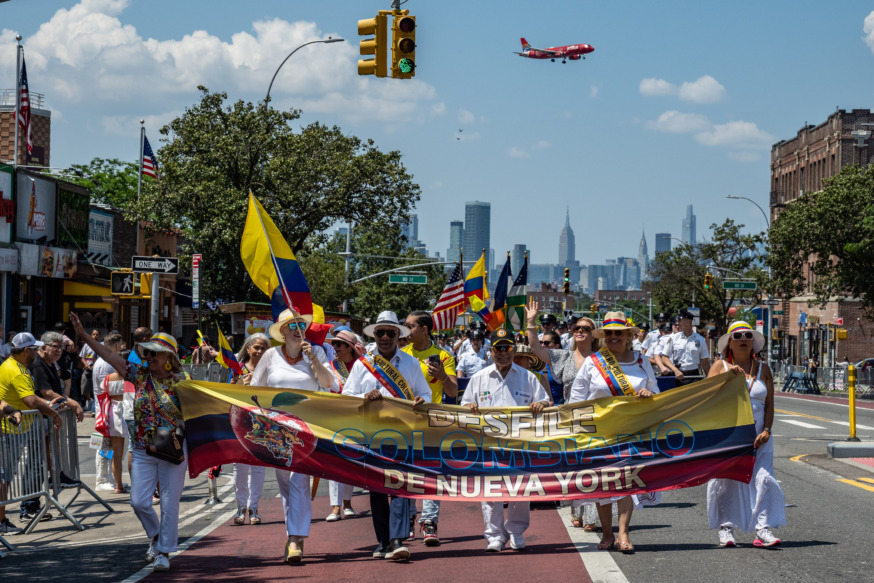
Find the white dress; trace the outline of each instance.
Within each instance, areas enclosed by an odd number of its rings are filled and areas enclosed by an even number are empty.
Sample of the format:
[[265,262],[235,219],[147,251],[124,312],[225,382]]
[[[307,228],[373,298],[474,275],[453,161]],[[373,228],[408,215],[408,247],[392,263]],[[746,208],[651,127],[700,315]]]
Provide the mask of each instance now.
[[[716,529],[729,524],[748,533],[764,527],[776,528],[786,524],[783,492],[773,473],[773,439],[769,439],[762,447],[757,450],[752,479],[749,484],[729,479],[715,479],[708,482],[707,489],[707,503],[710,528]],[[767,386],[761,379],[761,364],[757,376],[748,382],[750,397],[757,435],[761,433],[764,427],[765,400],[767,396]]]

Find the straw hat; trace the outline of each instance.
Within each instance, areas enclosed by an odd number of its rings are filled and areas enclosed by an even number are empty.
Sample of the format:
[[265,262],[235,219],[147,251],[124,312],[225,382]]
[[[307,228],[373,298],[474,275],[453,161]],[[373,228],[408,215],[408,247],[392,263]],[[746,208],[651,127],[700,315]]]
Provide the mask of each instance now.
[[304,321],[309,326],[313,321],[313,316],[310,314],[302,314],[290,309],[285,309],[280,314],[276,322],[269,327],[268,333],[273,339],[284,344],[285,340],[281,332],[282,327],[291,322],[299,319]]
[[178,345],[175,339],[172,335],[162,332],[157,332],[148,341],[140,343],[136,345],[136,354],[141,360],[145,360],[142,350],[150,350],[153,352],[166,352],[171,355],[171,359],[174,363],[174,368],[181,369],[181,364],[178,358]]
[[718,341],[717,346],[719,352],[725,355],[731,335],[736,332],[752,332],[753,336],[753,352],[758,353],[764,348],[766,341],[763,334],[755,330],[745,321],[734,321],[729,327],[727,333],[721,336]]
[[377,327],[386,326],[394,327],[399,330],[399,337],[404,338],[410,335],[411,331],[406,326],[400,325],[396,314],[391,311],[382,311],[379,315],[375,323],[364,328],[363,332],[368,336],[375,338],[374,332]]
[[639,328],[628,322],[624,312],[615,311],[617,312],[608,312],[605,314],[602,326],[593,331],[593,336],[600,339],[604,339],[604,330],[629,330],[633,336],[639,332]]
[[521,344],[516,344],[516,355],[527,357],[530,361],[530,370],[535,371],[540,371],[544,368],[545,364],[539,357],[534,354],[531,348],[527,345]]

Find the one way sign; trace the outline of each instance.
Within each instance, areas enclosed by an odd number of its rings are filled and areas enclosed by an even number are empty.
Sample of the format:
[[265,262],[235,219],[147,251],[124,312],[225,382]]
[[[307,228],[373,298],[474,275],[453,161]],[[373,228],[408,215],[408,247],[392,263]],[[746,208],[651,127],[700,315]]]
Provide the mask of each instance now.
[[178,258],[172,257],[158,257],[134,256],[132,259],[132,271],[140,273],[152,273],[177,274],[179,270],[179,263]]

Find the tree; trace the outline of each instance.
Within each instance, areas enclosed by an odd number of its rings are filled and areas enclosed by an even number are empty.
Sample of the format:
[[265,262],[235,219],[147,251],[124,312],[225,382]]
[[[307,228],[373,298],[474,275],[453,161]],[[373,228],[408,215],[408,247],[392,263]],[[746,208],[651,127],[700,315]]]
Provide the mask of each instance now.
[[94,158],[89,164],[73,164],[69,170],[76,176],[72,177],[67,173],[58,177],[89,189],[91,193],[91,202],[107,204],[117,208],[124,209],[137,198],[138,168],[136,162],[125,162],[114,158],[110,159]]
[[227,95],[199,87],[202,99],[160,130],[165,145],[158,152],[160,171],[158,180],[150,180],[140,200],[131,207],[135,218],[151,221],[157,228],[180,228],[185,236],[179,255],[184,259],[194,252],[202,253],[205,268],[201,271],[201,297],[215,301],[264,299],[248,278],[240,259],[239,246],[247,210],[248,190],[252,190],[297,254],[309,244],[311,249],[328,240],[324,232],[337,222],[354,222],[359,230],[389,234],[407,220],[421,193],[402,163],[400,151],[381,152],[373,142],[344,134],[339,127],[328,128],[316,122],[295,133],[291,123],[300,117],[298,110],[278,111],[267,104],[238,101],[226,107]]
[[[761,249],[764,242],[764,234],[740,234],[744,225],[736,224],[730,218],[721,225],[711,224],[712,239],[695,245],[682,244],[669,251],[657,254],[649,269],[648,281],[644,282],[643,289],[652,292],[653,301],[661,311],[672,313],[695,304],[701,309],[701,322],[715,321],[720,328],[728,325],[728,311],[740,300],[747,299],[758,303],[767,281],[766,273],[760,268],[764,259]],[[738,290],[723,290],[722,279],[737,279],[742,277],[756,280],[757,290],[753,292]],[[714,276],[714,285],[708,290],[703,286],[707,272]]]
[[835,297],[859,297],[869,318],[874,308],[874,238],[874,165],[870,165],[862,171],[858,166],[845,166],[839,175],[825,180],[822,191],[805,194],[790,203],[780,213],[771,226],[769,263],[773,270],[775,283],[782,292],[788,296],[812,293],[820,307]]

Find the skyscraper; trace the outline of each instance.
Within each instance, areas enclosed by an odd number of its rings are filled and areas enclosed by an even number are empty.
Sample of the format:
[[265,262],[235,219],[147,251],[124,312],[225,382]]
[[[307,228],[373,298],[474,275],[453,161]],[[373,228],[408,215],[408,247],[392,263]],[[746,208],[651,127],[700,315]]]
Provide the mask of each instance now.
[[[526,244],[514,244],[511,256],[511,264],[514,276],[518,274],[525,260],[525,254],[528,252]],[[530,262],[530,254],[529,256],[529,264]]]
[[671,233],[656,233],[655,238],[655,254],[657,255],[660,253],[670,251],[672,247],[671,242]]
[[574,234],[569,222],[569,207],[566,214],[566,223],[560,234],[559,251],[559,259],[558,264],[563,268],[568,265],[569,262],[575,261],[575,243]]
[[693,212],[693,205],[687,205],[686,216],[682,222],[682,241],[690,245],[696,245],[696,218]]
[[450,240],[446,255],[447,261],[452,262],[458,261],[459,257],[459,249],[463,246],[464,224],[462,221],[450,221]]
[[[490,247],[490,203],[474,201],[466,203],[464,227],[463,249],[465,260],[476,261],[485,249],[488,254]],[[490,260],[487,255],[486,260]],[[491,266],[487,265],[487,269]]]
[[409,217],[409,221],[401,227],[401,234],[407,238],[407,246],[414,249],[419,246],[418,235],[418,219],[416,214],[411,214]]
[[639,250],[637,260],[639,265],[641,278],[645,277],[645,275],[648,269],[649,258],[648,255],[648,249],[644,230],[639,246]]

